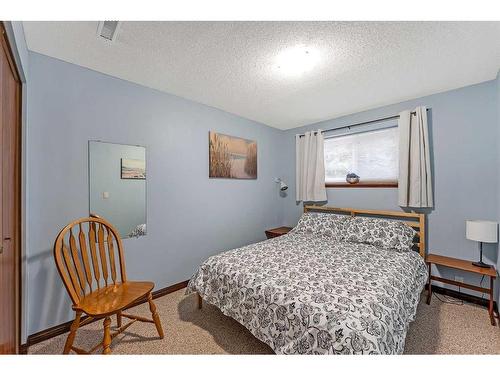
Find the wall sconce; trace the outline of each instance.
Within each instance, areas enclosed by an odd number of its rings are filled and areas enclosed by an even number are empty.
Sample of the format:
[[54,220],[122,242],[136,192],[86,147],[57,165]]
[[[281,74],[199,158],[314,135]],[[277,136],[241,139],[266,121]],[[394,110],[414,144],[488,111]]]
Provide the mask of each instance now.
[[279,184],[280,188],[280,191],[286,191],[288,189],[288,185],[283,181],[282,180],[281,178],[277,178],[276,177],[275,182]]

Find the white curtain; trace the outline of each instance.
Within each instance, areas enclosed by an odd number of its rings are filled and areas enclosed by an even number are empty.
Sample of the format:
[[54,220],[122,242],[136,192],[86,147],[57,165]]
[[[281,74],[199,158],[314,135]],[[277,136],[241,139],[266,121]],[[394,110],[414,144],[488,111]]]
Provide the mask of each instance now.
[[399,170],[398,193],[398,205],[404,207],[433,207],[432,178],[430,164],[430,157],[427,116],[426,107],[422,106],[415,109],[415,115],[408,111],[404,111],[399,114],[399,120],[398,124],[400,141],[399,142]]
[[321,131],[319,130],[315,132],[306,132],[304,136],[296,135],[296,200],[307,202],[318,202],[327,200],[325,184],[324,149],[324,137]]

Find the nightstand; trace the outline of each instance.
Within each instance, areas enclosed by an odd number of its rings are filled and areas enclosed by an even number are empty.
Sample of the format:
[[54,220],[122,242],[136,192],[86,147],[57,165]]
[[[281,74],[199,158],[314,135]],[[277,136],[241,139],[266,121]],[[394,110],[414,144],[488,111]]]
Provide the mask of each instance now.
[[284,227],[280,227],[267,230],[265,232],[268,239],[281,236],[282,235],[287,234],[290,230],[294,229],[290,227],[282,226]]
[[[484,268],[473,265],[471,261],[463,260],[434,254],[430,254],[425,258],[429,268],[428,291],[427,304],[430,304],[432,293],[431,281],[433,280],[461,287],[483,293],[487,293],[489,296],[489,304],[488,309],[490,317],[491,323],[494,327],[496,325],[493,307],[493,298],[494,280],[497,275],[496,269],[494,267],[490,268]],[[490,288],[485,288],[478,286],[464,283],[453,280],[443,278],[436,276],[432,276],[431,269],[432,264],[469,272],[485,276],[489,276],[490,280]]]

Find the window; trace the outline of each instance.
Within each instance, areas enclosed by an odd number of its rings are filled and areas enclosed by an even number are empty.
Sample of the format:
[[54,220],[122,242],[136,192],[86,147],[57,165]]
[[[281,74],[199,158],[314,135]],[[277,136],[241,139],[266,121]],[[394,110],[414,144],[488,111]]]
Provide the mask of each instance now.
[[[330,187],[337,186],[384,186],[397,186],[398,176],[398,127],[387,128],[354,134],[344,135],[325,139],[324,146],[326,185]],[[347,173],[354,173],[359,176],[359,182],[351,185],[345,181]]]

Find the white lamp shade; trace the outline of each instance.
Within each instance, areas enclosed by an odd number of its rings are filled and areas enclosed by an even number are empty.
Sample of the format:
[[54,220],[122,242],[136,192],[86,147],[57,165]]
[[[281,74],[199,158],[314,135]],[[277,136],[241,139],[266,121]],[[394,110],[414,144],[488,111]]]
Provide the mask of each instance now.
[[466,238],[470,240],[491,243],[496,243],[498,240],[498,224],[497,222],[481,220],[466,220]]

